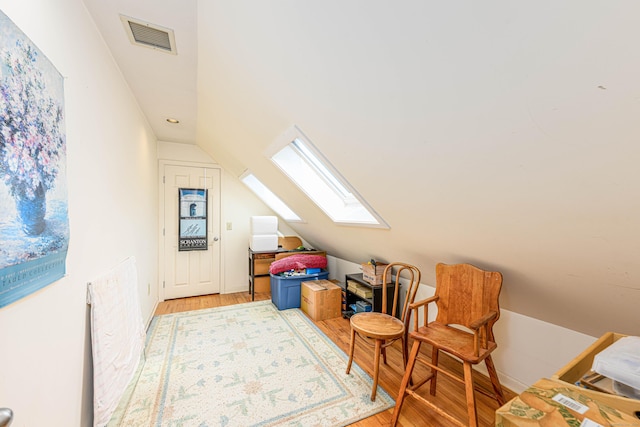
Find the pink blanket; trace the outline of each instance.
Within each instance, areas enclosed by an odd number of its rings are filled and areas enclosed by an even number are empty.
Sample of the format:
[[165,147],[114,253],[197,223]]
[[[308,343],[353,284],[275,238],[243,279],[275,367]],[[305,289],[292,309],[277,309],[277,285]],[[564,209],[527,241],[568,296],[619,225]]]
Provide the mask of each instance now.
[[271,274],[276,274],[287,271],[294,270],[303,270],[309,268],[326,268],[327,264],[327,260],[325,256],[317,255],[297,254],[272,262],[269,270]]

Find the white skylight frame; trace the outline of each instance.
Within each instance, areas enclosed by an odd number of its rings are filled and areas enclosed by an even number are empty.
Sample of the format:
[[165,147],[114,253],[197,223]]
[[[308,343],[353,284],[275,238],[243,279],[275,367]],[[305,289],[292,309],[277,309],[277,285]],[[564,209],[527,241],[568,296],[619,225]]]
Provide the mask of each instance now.
[[331,163],[312,143],[296,125],[275,140],[264,154],[293,182],[336,224],[377,228],[389,228],[389,226],[335,168]]
[[287,222],[304,222],[295,212],[265,185],[251,172],[247,170],[238,178],[250,189],[268,206]]

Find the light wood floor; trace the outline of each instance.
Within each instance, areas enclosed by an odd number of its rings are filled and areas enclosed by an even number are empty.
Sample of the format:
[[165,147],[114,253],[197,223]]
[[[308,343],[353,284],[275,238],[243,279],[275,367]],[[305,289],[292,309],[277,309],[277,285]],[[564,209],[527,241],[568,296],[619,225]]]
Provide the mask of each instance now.
[[[213,295],[171,300],[159,303],[155,314],[159,315],[249,302],[251,298],[248,292],[231,294]],[[438,390],[435,397],[429,395],[427,386],[423,387],[424,391],[423,395],[435,402],[459,419],[466,421],[466,406],[463,386],[441,374],[438,378]],[[407,397],[402,408],[399,425],[404,427],[433,426],[449,427],[453,425],[430,409],[418,404],[414,397]],[[404,371],[399,343],[387,349],[388,366],[381,365],[379,383],[395,400]],[[348,353],[350,330],[349,320],[337,318],[315,323],[335,344]],[[480,393],[476,393],[479,422],[482,427],[494,426],[494,412],[499,406],[496,401]],[[373,371],[373,358],[371,349],[358,340],[355,352],[354,361],[371,375]],[[351,425],[357,427],[373,427],[390,425],[393,408]],[[441,354],[440,364],[446,364],[461,373],[460,364]],[[484,376],[477,374],[476,385],[491,391],[490,381]],[[427,373],[426,368],[418,365],[415,370],[417,376]],[[270,294],[256,294],[255,300],[270,299]],[[509,400],[516,395],[512,391],[504,389],[506,399]],[[422,352],[426,350],[425,355],[430,354],[430,348],[423,344]]]

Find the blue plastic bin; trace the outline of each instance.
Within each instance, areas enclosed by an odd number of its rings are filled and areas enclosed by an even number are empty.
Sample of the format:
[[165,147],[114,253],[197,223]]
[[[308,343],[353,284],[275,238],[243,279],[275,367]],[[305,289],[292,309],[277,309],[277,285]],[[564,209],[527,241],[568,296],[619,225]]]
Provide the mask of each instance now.
[[307,281],[328,279],[328,271],[322,271],[318,273],[290,276],[270,275],[271,296],[273,304],[280,310],[294,308],[300,308],[301,304],[301,283]]

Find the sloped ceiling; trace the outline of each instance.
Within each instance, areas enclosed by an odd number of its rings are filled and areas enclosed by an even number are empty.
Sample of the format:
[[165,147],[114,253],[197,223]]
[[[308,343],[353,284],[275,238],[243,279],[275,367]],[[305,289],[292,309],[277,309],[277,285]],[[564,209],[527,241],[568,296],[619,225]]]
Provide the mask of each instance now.
[[[217,0],[177,2],[147,2],[154,10],[118,11],[168,27],[183,18],[179,9],[157,15],[159,7],[184,4],[191,28],[198,31],[191,48],[197,49],[191,74],[175,73],[165,86],[192,84],[194,93],[183,97],[196,105],[192,140],[179,141],[198,144],[235,176],[249,168],[307,221],[290,225],[312,244],[340,258],[360,263],[371,258],[411,262],[423,270],[424,283],[433,285],[435,263],[468,262],[504,273],[502,308],[595,336],[609,330],[640,336],[640,167],[640,48],[639,3],[634,1],[596,2],[570,1],[513,2],[359,1],[277,1]],[[390,230],[335,226],[271,164],[263,152],[279,136],[295,123],[390,225]],[[149,100],[135,83],[140,64],[124,61],[123,72],[144,107]],[[96,0],[84,0],[112,49],[130,50],[111,41]],[[152,125],[164,119],[150,109],[145,111]],[[176,140],[156,126],[159,140]],[[174,27],[179,51],[181,31]]]

